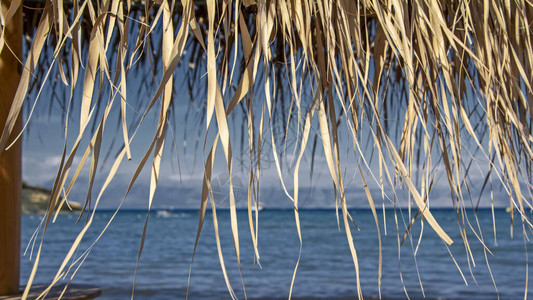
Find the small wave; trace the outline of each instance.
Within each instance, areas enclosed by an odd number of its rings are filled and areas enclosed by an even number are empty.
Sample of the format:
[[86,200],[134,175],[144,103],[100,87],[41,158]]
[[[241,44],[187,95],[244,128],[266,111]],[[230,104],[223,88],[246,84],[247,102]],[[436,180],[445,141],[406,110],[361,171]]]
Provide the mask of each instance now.
[[167,210],[158,210],[156,214],[156,217],[161,218],[174,218],[178,216],[178,215],[171,212]]

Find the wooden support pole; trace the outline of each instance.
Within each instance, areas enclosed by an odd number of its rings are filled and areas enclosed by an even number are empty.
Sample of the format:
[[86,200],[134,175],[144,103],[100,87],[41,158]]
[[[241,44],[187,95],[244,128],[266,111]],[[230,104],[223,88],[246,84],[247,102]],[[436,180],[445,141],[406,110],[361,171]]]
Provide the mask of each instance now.
[[[18,294],[19,289],[20,263],[20,237],[21,215],[21,165],[22,153],[21,140],[11,148],[0,155],[0,295]],[[21,65],[18,60],[22,58],[22,14],[20,8],[5,27],[4,38],[6,43],[0,53],[0,134],[3,129],[20,79],[21,71]],[[11,0],[1,1],[1,8],[5,17]],[[22,124],[20,118],[12,132],[16,133],[20,132]]]

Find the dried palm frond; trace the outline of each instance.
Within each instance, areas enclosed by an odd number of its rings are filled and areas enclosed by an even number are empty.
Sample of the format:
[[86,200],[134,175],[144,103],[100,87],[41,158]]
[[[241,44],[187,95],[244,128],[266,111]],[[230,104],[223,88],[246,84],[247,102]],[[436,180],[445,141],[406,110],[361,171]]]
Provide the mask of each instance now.
[[[24,7],[28,48],[18,90],[0,140],[0,152],[9,147],[7,141],[30,89],[47,88],[51,77],[61,78],[53,88],[70,89],[70,96],[64,99],[65,115],[72,114],[80,121],[78,137],[72,146],[64,148],[45,225],[53,218],[71,190],[85,164],[90,164],[90,180],[86,206],[95,208],[124,158],[131,158],[130,145],[135,138],[136,130],[152,110],[158,110],[157,130],[131,181],[127,194],[147,163],[152,171],[148,208],[154,196],[173,103],[180,100],[174,93],[174,77],[181,64],[189,64],[186,73],[190,99],[201,108],[205,137],[202,149],[209,153],[205,163],[197,241],[210,199],[217,231],[216,209],[211,187],[211,176],[217,146],[221,145],[229,176],[229,197],[234,248],[240,270],[240,248],[232,174],[235,170],[232,123],[228,121],[241,108],[249,158],[248,217],[255,255],[259,258],[257,243],[257,216],[253,217],[252,206],[257,205],[263,151],[270,150],[284,192],[293,203],[296,225],[301,244],[299,217],[299,167],[309,141],[314,141],[313,156],[321,149],[334,187],[336,205],[343,212],[339,222],[343,224],[355,268],[358,297],[362,299],[356,242],[352,236],[343,171],[347,167],[359,174],[380,235],[374,197],[365,183],[370,178],[381,187],[381,198],[385,200],[387,189],[406,188],[410,198],[404,201],[392,196],[396,204],[409,206],[408,236],[412,224],[419,218],[427,222],[446,244],[454,243],[432,215],[430,193],[437,177],[444,172],[466,250],[470,251],[466,231],[472,231],[484,246],[484,240],[466,217],[465,208],[477,207],[470,195],[472,161],[485,163],[485,186],[494,179],[500,182],[509,198],[509,206],[519,214],[524,237],[532,227],[525,210],[532,207],[532,180],[533,54],[532,35],[533,5],[527,1],[396,1],[303,0],[181,1],[61,0],[14,2],[2,16],[2,30],[15,11]],[[91,195],[106,125],[115,111],[121,120],[123,145],[96,200]],[[126,93],[131,72],[152,73],[140,81],[149,91],[152,99],[136,99]],[[94,217],[93,211],[57,273],[54,283],[76,264],[68,264]],[[292,184],[285,183],[283,153],[293,153],[288,168],[292,175]],[[143,116],[131,121],[126,115],[126,106],[134,103]],[[357,159],[344,161],[340,148],[350,143]],[[220,262],[231,296],[235,297],[227,276],[217,234]],[[74,171],[73,157],[81,151],[84,156]],[[0,51],[8,51],[8,42],[1,37]],[[80,141],[87,137],[91,141],[84,147]],[[81,95],[74,92],[78,86],[84,90]],[[90,250],[74,263],[84,260]],[[417,206],[411,215],[411,202]],[[30,284],[38,264],[37,257]],[[67,117],[64,130],[69,130]]]

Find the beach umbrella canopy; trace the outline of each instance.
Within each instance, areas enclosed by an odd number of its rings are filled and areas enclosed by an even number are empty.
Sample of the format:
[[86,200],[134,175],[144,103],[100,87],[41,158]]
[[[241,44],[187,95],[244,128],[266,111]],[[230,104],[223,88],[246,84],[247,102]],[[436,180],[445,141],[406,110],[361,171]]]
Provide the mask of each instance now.
[[[198,237],[209,205],[215,208],[211,183],[213,167],[221,152],[228,175],[228,192],[235,257],[241,262],[233,180],[236,145],[245,145],[248,168],[247,203],[251,236],[257,258],[256,219],[251,208],[258,205],[261,163],[266,151],[273,160],[281,188],[293,207],[300,243],[299,207],[300,165],[306,152],[323,159],[332,183],[332,198],[353,259],[358,295],[361,299],[357,251],[353,240],[344,173],[348,167],[359,178],[380,235],[376,206],[388,202],[414,210],[409,224],[422,218],[447,245],[454,242],[431,214],[431,191],[437,180],[447,180],[450,205],[459,213],[480,203],[471,192],[473,168],[481,172],[483,185],[475,193],[493,188],[493,181],[504,189],[511,210],[516,211],[525,236],[532,226],[525,213],[531,206],[533,85],[532,6],[529,1],[436,1],[268,0],[218,1],[26,0],[2,1],[0,49],[3,63],[10,61],[21,73],[1,86],[13,90],[2,98],[7,104],[0,140],[0,154],[10,153],[26,126],[21,123],[21,113],[26,102],[29,122],[36,103],[43,89],[60,90],[66,96],[61,98],[66,132],[74,131],[75,141],[64,146],[42,232],[58,213],[86,165],[89,179],[85,208],[98,208],[102,195],[112,181],[123,160],[132,158],[131,146],[136,141],[137,128],[149,121],[148,114],[157,114],[153,137],[142,141],[147,149],[134,170],[125,198],[144,167],[149,168],[151,180],[147,206],[151,208],[160,173],[163,151],[175,124],[169,121],[180,102],[187,101],[201,109],[195,121],[202,129],[203,181],[198,231]],[[110,138],[121,144],[99,190],[93,188],[103,148]],[[94,211],[87,211],[87,221],[53,281],[58,281],[93,220]],[[137,97],[130,92],[132,84],[146,90],[149,97]],[[119,120],[119,134],[104,135],[104,129]],[[189,95],[178,94],[177,86],[184,81]],[[400,187],[408,191],[405,199],[394,196]],[[340,148],[349,147],[354,155],[348,160]],[[379,186],[381,194],[372,193],[366,182]],[[126,112],[131,105],[141,114],[132,117]],[[459,227],[466,232],[467,221],[458,217]],[[20,47],[22,35],[27,46],[22,55]],[[223,268],[230,295],[235,296]]]

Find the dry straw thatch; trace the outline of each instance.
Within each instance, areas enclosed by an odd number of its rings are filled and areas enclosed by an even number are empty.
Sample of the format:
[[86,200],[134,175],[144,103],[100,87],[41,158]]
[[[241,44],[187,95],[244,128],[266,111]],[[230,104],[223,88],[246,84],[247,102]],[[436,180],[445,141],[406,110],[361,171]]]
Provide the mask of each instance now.
[[[509,205],[520,217],[523,235],[527,237],[532,226],[525,211],[531,208],[533,86],[532,3],[528,1],[402,1],[304,0],[182,1],[56,0],[37,2],[13,0],[9,10],[2,15],[2,29],[21,5],[25,5],[26,33],[31,43],[26,53],[22,78],[0,141],[0,152],[8,146],[8,139],[31,86],[38,92],[55,75],[72,93],[65,101],[66,115],[73,106],[79,113],[79,135],[71,148],[65,149],[52,194],[52,207],[62,206],[85,163],[90,165],[90,191],[95,178],[106,124],[112,112],[120,112],[124,143],[96,199],[88,193],[86,206],[96,207],[124,158],[130,158],[130,144],[135,137],[135,130],[151,110],[159,110],[157,130],[131,181],[130,189],[145,164],[151,167],[149,208],[154,197],[173,102],[174,72],[181,63],[188,60],[191,97],[204,108],[205,150],[208,154],[205,160],[199,232],[210,200],[216,228],[216,215],[210,180],[216,151],[223,151],[230,178],[233,171],[232,129],[228,120],[238,107],[242,108],[249,152],[248,211],[250,230],[257,258],[256,223],[251,210],[257,203],[262,151],[270,151],[286,195],[293,203],[298,234],[301,242],[298,207],[299,167],[309,140],[317,136],[334,185],[335,201],[341,212],[340,222],[344,226],[356,273],[358,297],[362,297],[359,281],[358,259],[351,232],[343,175],[344,167],[359,169],[362,183],[371,179],[383,187],[405,187],[417,211],[410,223],[420,217],[448,244],[454,243],[431,215],[429,194],[437,176],[436,166],[442,166],[449,186],[451,203],[460,216],[471,204],[469,173],[473,159],[485,162],[485,187],[494,180],[500,182],[509,197]],[[151,100],[139,102],[144,113],[140,119],[129,120],[126,115],[129,100],[127,75],[141,64],[149,65],[157,74]],[[280,149],[290,132],[293,138],[292,189],[287,189],[281,172]],[[68,263],[94,218],[91,214],[57,273],[55,283],[87,256],[90,249],[72,264]],[[235,254],[240,265],[239,241],[233,184],[230,179],[229,197]],[[359,161],[341,161],[340,143],[350,144]],[[373,196],[365,183],[364,188],[380,235],[380,229]],[[475,231],[464,218],[458,218],[462,231]],[[281,118],[284,131],[268,130]],[[375,151],[372,164],[365,156],[367,146]],[[221,263],[231,297],[235,297],[227,277],[222,258]],[[1,36],[0,51],[9,51],[9,45]],[[84,155],[76,168],[72,160],[78,152]],[[43,230],[57,211],[49,210]],[[80,143],[87,135],[91,140],[84,149]],[[76,86],[83,87],[82,97],[73,92]],[[262,149],[264,140],[272,144],[269,149]],[[469,249],[469,242],[463,233],[465,248]],[[44,59],[47,67],[38,70]],[[38,264],[38,255],[30,284]]]

